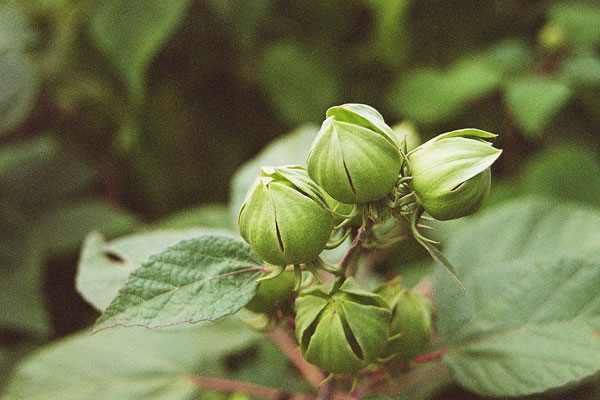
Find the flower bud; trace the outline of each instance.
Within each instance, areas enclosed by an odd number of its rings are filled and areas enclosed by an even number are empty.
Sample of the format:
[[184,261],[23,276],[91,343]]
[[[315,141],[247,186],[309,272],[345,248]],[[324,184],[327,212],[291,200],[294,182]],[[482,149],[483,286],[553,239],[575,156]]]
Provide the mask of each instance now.
[[392,318],[390,324],[390,330],[387,348],[381,355],[385,358],[391,358],[397,361],[409,361],[428,351],[431,344],[431,334],[432,330],[431,317],[431,304],[429,300],[416,292],[407,290],[401,287],[397,281],[393,281],[377,291],[386,301],[392,310]]
[[482,205],[489,195],[491,180],[491,174],[490,167],[503,151],[493,147],[487,140],[497,135],[475,129],[465,129],[446,133],[438,136],[418,147],[408,154],[408,158],[412,177],[411,185],[424,209],[434,218],[440,220],[447,220],[460,218],[476,212]]
[[310,177],[335,199],[345,204],[355,204],[379,200],[388,194],[393,188],[398,178],[402,162],[399,144],[393,132],[376,110],[369,106],[360,104],[347,104],[331,108],[326,112],[327,117],[313,143],[307,159],[307,169]]
[[299,264],[313,261],[323,250],[331,234],[333,227],[332,217],[319,188],[308,176],[303,168],[298,166],[277,167],[263,167],[263,176],[259,178],[249,190],[240,211],[238,221],[240,234],[265,261],[277,265]]
[[274,278],[261,281],[255,295],[252,299],[246,306],[247,309],[257,313],[266,313],[276,308],[278,304],[283,304],[292,298],[294,293],[293,289],[295,284],[295,278],[294,273],[289,270]]
[[296,332],[302,354],[306,360],[329,372],[336,373],[353,373],[375,361],[386,347],[391,313],[385,301],[379,296],[360,287],[352,278],[348,278],[343,284],[338,280],[321,285],[300,294],[296,301]]

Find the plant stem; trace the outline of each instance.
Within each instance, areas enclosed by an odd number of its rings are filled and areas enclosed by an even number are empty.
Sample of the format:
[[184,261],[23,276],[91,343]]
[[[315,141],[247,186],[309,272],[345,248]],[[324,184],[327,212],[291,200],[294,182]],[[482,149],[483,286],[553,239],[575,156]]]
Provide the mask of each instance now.
[[414,359],[413,362],[417,364],[421,364],[437,360],[443,356],[448,350],[448,349],[444,347],[434,352],[423,355]]
[[370,233],[374,223],[370,218],[366,218],[365,224],[358,231],[356,236],[348,249],[346,253],[341,260],[338,267],[342,270],[346,269],[346,276],[350,276],[351,274],[347,268],[350,264],[355,254],[360,248],[362,243],[365,239]]
[[200,376],[189,376],[189,378],[194,385],[207,389],[219,391],[244,393],[251,396],[276,400],[286,400],[290,399],[297,400],[314,400],[314,397],[305,394],[288,392],[272,388],[265,387],[253,384],[225,379]]
[[334,379],[330,379],[330,380],[320,387],[319,390],[317,397],[317,400],[332,400],[334,397],[335,392],[336,380]]
[[324,374],[315,366],[307,362],[302,356],[295,341],[292,340],[286,331],[281,328],[275,328],[269,331],[268,336],[282,351],[296,367],[307,382],[316,390],[320,390],[320,384],[325,378]]
[[441,363],[433,363],[425,367],[417,369],[407,374],[394,379],[386,384],[381,384],[371,388],[370,396],[380,395],[385,396],[392,396],[412,389],[426,382],[441,381],[450,380],[450,373],[447,367]]

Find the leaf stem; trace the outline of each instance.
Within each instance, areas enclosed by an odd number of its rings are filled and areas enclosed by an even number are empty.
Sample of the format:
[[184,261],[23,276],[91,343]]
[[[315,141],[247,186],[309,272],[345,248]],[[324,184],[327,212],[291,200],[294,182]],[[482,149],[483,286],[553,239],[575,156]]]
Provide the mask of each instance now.
[[295,341],[291,339],[288,333],[281,328],[274,328],[268,332],[268,336],[282,351],[296,367],[304,378],[315,390],[319,390],[321,382],[325,379],[324,374],[315,366],[307,362],[302,356]]
[[293,393],[271,388],[243,382],[225,379],[192,375],[188,377],[192,383],[199,387],[219,391],[244,393],[251,396],[275,400],[289,399],[298,400],[314,400],[313,396],[300,393]]
[[448,350],[446,347],[444,347],[434,352],[429,353],[421,356],[414,359],[413,362],[417,364],[421,364],[437,360],[441,358]]
[[346,276],[352,275],[347,267],[351,262],[355,254],[360,248],[362,243],[370,233],[374,223],[373,219],[366,218],[364,225],[359,229],[356,236],[348,249],[346,253],[341,260],[339,264],[339,269],[342,270],[346,269]]

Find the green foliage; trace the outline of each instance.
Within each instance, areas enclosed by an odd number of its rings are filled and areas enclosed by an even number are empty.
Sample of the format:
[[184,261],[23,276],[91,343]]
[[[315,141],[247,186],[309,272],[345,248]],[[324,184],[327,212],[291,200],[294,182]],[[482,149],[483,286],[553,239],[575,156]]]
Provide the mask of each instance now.
[[16,10],[4,5],[0,5],[0,135],[4,134],[17,126],[30,111],[35,99],[37,84],[37,78],[34,64],[26,50],[32,40],[32,33],[23,15]]
[[[159,399],[172,400],[198,398],[200,390],[193,383],[193,375],[226,376],[277,387],[293,388],[298,386],[297,380],[285,372],[285,358],[265,339],[258,333],[251,331],[237,320],[229,318],[210,324],[201,325],[190,329],[167,329],[159,331],[136,328],[118,328],[91,335],[87,330],[68,337],[31,356],[18,369],[3,398],[33,398],[42,400],[63,398],[80,399],[104,398],[109,399]],[[267,375],[251,371],[267,367],[279,370],[278,374]],[[228,354],[239,354],[236,362],[239,366],[232,369],[228,361]]]
[[251,300],[257,289],[256,279],[260,276],[262,269],[262,260],[244,243],[225,236],[208,235],[180,242],[153,256],[139,268],[129,275],[127,282],[120,290],[118,294],[95,324],[95,331],[118,325],[156,327],[173,325],[184,322],[211,321],[236,312]]
[[[595,289],[598,284],[598,266],[593,258],[600,250],[598,239],[600,214],[586,209],[528,199],[507,203],[471,220],[468,226],[455,232],[447,249],[448,256],[453,260],[467,290],[463,296],[446,277],[438,274],[436,292],[439,305],[437,326],[441,343],[449,349],[444,359],[458,382],[473,391],[486,395],[516,396],[539,392],[591,375],[599,369],[600,344],[596,333],[600,323]],[[487,245],[477,247],[471,246],[473,240]]]
[[184,0],[158,1],[139,1],[110,0],[99,4],[90,22],[90,35],[99,47],[111,59],[115,66],[122,75],[133,98],[138,101],[144,94],[146,73],[152,59],[177,26],[186,11],[188,2]]
[[291,43],[278,43],[267,49],[259,61],[259,77],[274,106],[284,118],[295,124],[318,121],[322,115],[323,110],[334,103],[338,97],[335,71],[324,60],[319,54]]
[[521,128],[527,133],[532,135],[538,133],[565,104],[568,100],[570,95],[570,90],[566,85],[560,82],[537,77],[525,77],[508,83],[505,92],[505,98],[507,103],[507,107]]
[[[85,164],[60,150],[58,144],[48,138],[42,138],[20,146],[8,147],[0,153],[0,181],[1,193],[0,229],[3,239],[0,248],[2,264],[0,276],[0,320],[3,326],[41,335],[50,334],[49,318],[42,290],[44,266],[49,257],[73,253],[90,230],[97,229],[109,236],[115,236],[126,232],[138,222],[133,216],[103,201],[83,196],[82,192],[89,189],[95,179],[94,174]],[[82,200],[71,200],[78,197]]]
[[159,253],[165,249],[183,240],[187,240],[212,232],[201,228],[177,230],[154,230],[126,236],[107,243],[101,234],[94,232],[88,235],[83,245],[78,267],[78,272],[75,283],[78,291],[84,298],[99,311],[104,311],[117,295],[120,288],[124,286],[130,273],[138,269],[151,255]]
[[600,33],[597,28],[600,23],[600,7],[596,4],[587,4],[582,1],[570,2],[564,1],[551,5],[549,12],[549,20],[564,31],[567,41],[576,49],[583,49],[592,47],[600,42]]
[[[390,379],[378,386],[387,398],[429,400],[445,398],[475,399],[532,393],[524,399],[596,399],[600,390],[598,367],[597,318],[600,186],[600,135],[600,6],[594,0],[525,2],[456,0],[451,7],[436,0],[302,0],[298,2],[213,0],[152,1],[0,0],[0,393],[9,384],[5,398],[206,398],[225,400],[227,396],[202,393],[189,377],[193,374],[243,380],[288,390],[305,389],[283,355],[259,333],[252,332],[230,317],[211,324],[157,330],[114,328],[90,336],[89,329],[63,337],[92,324],[97,315],[76,293],[72,284],[97,311],[105,311],[124,286],[139,287],[138,275],[168,273],[152,261],[165,257],[190,271],[190,288],[145,282],[144,296],[163,285],[166,294],[147,299],[143,304],[183,295],[182,302],[165,302],[155,317],[143,305],[129,308],[129,321],[152,326],[154,317],[170,325],[168,314],[191,320],[183,301],[231,300],[219,278],[198,287],[217,287],[212,294],[192,296],[196,276],[217,273],[219,263],[196,265],[172,246],[213,234],[233,235],[243,198],[262,166],[303,165],[319,126],[302,124],[322,121],[325,109],[345,101],[373,104],[391,125],[414,126],[423,143],[438,133],[465,127],[478,127],[499,134],[494,146],[504,150],[491,172],[492,191],[479,216],[433,224],[442,246],[430,242],[423,218],[414,225],[420,239],[383,213],[360,255],[347,259],[363,286],[373,289],[398,272],[404,285],[426,296],[433,278],[436,348],[449,348],[443,359],[405,369],[388,363]],[[232,301],[215,314],[234,312],[252,297],[263,269],[280,271],[250,256],[231,263],[259,268],[253,273],[230,274],[231,282],[247,282]],[[364,210],[355,211],[355,221],[347,226],[348,238],[336,231],[331,240],[343,243],[309,268],[335,268],[355,236]],[[293,316],[291,301],[264,316],[238,311],[256,329],[284,328]],[[466,295],[432,264],[423,243],[434,257],[464,280]],[[19,366],[11,383],[10,372],[31,350],[45,345]],[[359,394],[373,371],[369,367],[360,374]],[[295,283],[311,286],[310,272],[304,270]],[[385,199],[367,212],[385,210]],[[188,282],[179,274],[172,274],[173,283]],[[343,379],[336,382],[339,390],[349,389]],[[77,250],[84,244],[76,274]],[[107,326],[120,323],[116,314]]]

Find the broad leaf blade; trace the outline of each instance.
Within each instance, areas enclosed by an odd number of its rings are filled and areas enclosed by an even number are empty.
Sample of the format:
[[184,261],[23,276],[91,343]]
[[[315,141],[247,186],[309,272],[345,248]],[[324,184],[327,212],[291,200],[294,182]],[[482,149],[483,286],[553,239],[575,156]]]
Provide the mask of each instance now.
[[183,241],[154,256],[130,275],[128,280],[117,296],[96,323],[94,330],[97,331],[118,325],[156,327],[173,325],[184,322],[197,322],[207,320],[215,320],[229,314],[235,313],[250,301],[257,289],[256,279],[260,276],[263,268],[262,261],[246,243],[225,236],[207,235],[199,238]]
[[505,99],[508,109],[517,123],[527,134],[534,135],[539,134],[541,129],[550,122],[553,117],[567,102],[571,94],[570,90],[566,85],[561,82],[535,77],[529,77],[527,78],[522,78],[508,84],[505,91]]
[[[539,392],[584,378],[600,370],[600,304],[600,264],[573,258],[532,260],[525,258],[506,263],[491,264],[462,278],[467,290],[467,295],[447,297],[449,291],[439,291],[439,305],[452,302],[453,306],[440,310],[438,322],[440,339],[449,349],[444,360],[460,384],[480,394],[517,396]],[[441,285],[453,285],[442,281]]]
[[198,228],[193,229],[171,230],[163,229],[129,235],[107,243],[102,235],[97,232],[93,232],[88,235],[84,242],[78,266],[78,271],[76,277],[76,288],[83,298],[100,311],[105,310],[128,280],[129,274],[140,267],[152,255],[158,253],[180,241],[194,238],[204,234],[215,233],[222,233],[217,230],[209,230]]
[[125,79],[131,94],[135,98],[143,97],[145,73],[150,63],[157,52],[172,33],[185,14],[189,1],[185,0],[107,0],[99,4],[98,9],[91,19],[90,32],[93,39],[104,52],[109,56]]
[[[117,328],[90,335],[88,330],[62,339],[36,352],[19,366],[5,393],[7,399],[25,399],[48,400],[64,399],[77,400],[97,399],[164,400],[184,400],[204,398],[200,390],[189,378],[193,375],[224,377],[275,387],[298,389],[299,384],[292,374],[287,372],[287,360],[275,346],[260,334],[251,330],[236,318],[227,318],[222,320],[193,327],[152,330],[141,328]],[[236,370],[231,369],[231,359],[235,359]]]

